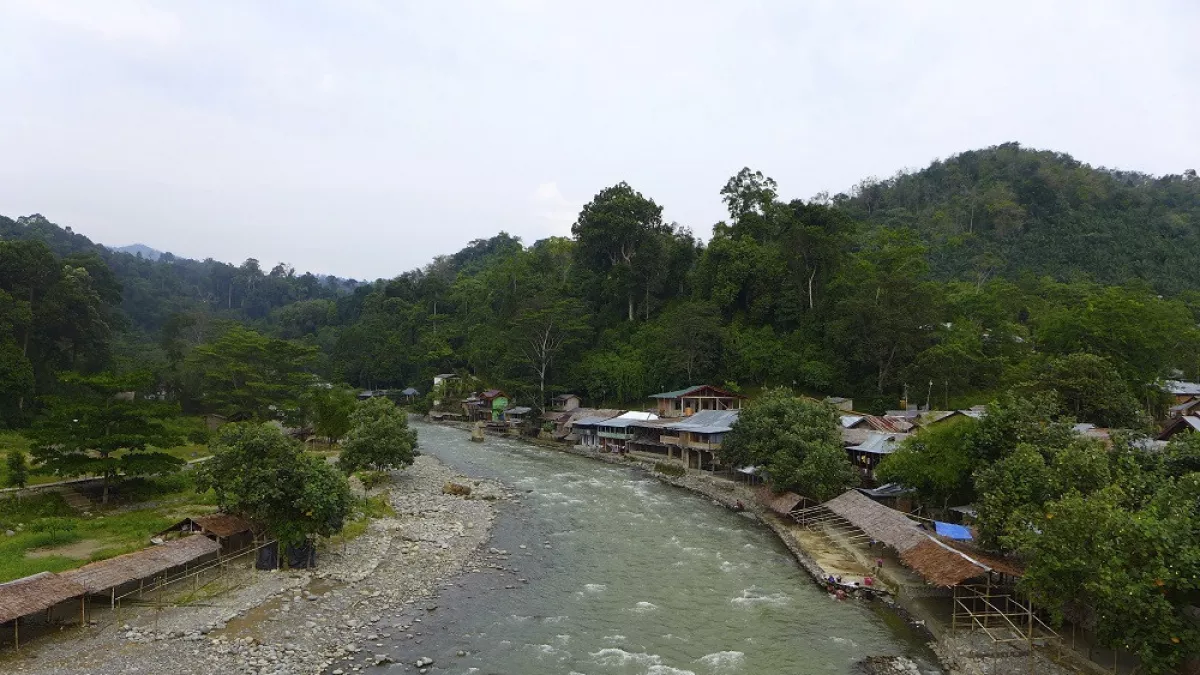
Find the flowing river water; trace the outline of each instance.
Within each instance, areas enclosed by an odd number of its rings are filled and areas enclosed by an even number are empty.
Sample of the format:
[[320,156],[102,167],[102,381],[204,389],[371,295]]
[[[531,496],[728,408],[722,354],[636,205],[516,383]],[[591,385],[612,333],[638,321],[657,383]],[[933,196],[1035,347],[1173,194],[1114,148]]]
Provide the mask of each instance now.
[[419,423],[420,449],[467,475],[501,480],[522,495],[499,516],[490,546],[508,551],[515,573],[487,570],[464,576],[438,594],[436,612],[420,610],[420,643],[403,639],[393,645],[409,669],[418,656],[435,659],[435,672],[519,675],[719,675],[736,674],[773,675],[846,674],[865,656],[906,654],[922,665],[922,672],[936,672],[918,637],[892,616],[855,601],[837,601],[815,586],[769,529],[710,501],[632,470],[501,438],[473,444],[461,430]]

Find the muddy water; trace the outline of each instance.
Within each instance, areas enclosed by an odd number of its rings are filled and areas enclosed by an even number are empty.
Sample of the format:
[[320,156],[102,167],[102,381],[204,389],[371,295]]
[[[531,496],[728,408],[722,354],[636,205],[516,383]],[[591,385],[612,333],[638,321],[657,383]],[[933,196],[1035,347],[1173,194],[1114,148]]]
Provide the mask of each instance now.
[[844,674],[854,672],[854,664],[867,655],[908,654],[922,663],[930,662],[912,635],[905,634],[902,622],[887,622],[865,605],[835,600],[812,584],[768,529],[697,496],[630,470],[497,438],[476,445],[462,430],[419,424],[421,450],[468,474],[498,478],[524,494],[501,515],[490,546],[509,551],[514,572],[490,570],[463,577],[437,597],[435,611],[420,610],[416,636],[393,635],[387,650],[404,663],[389,666],[398,673],[422,656],[435,659],[433,672],[521,675],[561,674],[614,675]]

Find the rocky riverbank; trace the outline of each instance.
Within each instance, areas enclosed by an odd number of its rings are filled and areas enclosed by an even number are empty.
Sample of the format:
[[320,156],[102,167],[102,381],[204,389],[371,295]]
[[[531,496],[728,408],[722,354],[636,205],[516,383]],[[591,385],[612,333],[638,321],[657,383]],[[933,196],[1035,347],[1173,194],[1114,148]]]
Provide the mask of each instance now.
[[[438,609],[428,599],[460,573],[486,566],[502,570],[506,552],[484,550],[497,510],[496,501],[510,497],[500,484],[461,476],[429,456],[419,456],[413,466],[395,474],[392,483],[384,487],[396,516],[372,521],[363,536],[321,552],[317,570],[262,572],[245,569],[232,572],[226,581],[237,588],[201,601],[156,612],[148,607],[120,616],[99,616],[96,625],[39,640],[1,663],[0,670],[17,673],[114,675],[132,673],[183,675],[225,673],[269,674],[318,673],[352,673],[367,666],[403,660],[417,672],[431,665],[419,652],[422,617]],[[457,496],[442,493],[448,481],[470,487],[470,495]],[[414,645],[402,655],[396,645]]]

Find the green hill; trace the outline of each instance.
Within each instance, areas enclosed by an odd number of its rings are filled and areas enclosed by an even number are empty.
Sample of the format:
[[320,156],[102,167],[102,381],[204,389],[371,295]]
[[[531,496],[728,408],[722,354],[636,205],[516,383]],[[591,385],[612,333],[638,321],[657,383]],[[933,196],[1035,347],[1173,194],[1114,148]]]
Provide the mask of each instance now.
[[1094,168],[1062,153],[1024,148],[1014,143],[961,153],[912,173],[903,173],[883,181],[863,181],[849,195],[836,199],[853,216],[876,226],[914,228],[930,248],[930,262],[936,276],[945,279],[975,280],[998,274],[1014,278],[1023,274],[1048,275],[1061,280],[1086,279],[1105,284],[1122,284],[1141,279],[1167,295],[1200,288],[1200,185],[1194,170],[1158,177],[1136,172]]

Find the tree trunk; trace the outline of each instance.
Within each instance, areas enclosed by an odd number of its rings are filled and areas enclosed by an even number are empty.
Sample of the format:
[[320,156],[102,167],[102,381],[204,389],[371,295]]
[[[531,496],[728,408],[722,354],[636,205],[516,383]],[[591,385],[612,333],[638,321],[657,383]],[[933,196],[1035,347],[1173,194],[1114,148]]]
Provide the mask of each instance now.
[[814,309],[815,307],[813,288],[813,284],[816,272],[816,268],[814,267],[808,279],[808,298],[810,311]]
[[543,365],[539,372],[540,388],[539,407],[542,413],[545,413],[545,376],[546,368],[544,362]]
[[102,506],[108,504],[110,485],[110,477],[108,473],[105,473],[103,477]]
[[630,292],[627,297],[628,303],[628,321],[633,322],[635,317],[634,314],[634,302],[632,292]]

